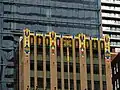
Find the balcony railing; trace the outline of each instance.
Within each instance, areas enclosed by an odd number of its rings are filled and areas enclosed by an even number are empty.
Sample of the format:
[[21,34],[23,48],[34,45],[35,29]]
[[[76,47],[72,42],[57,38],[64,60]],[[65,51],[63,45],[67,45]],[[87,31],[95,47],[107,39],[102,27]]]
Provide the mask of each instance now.
[[101,9],[104,10],[109,10],[116,11],[120,11],[120,7],[107,6],[101,6]]
[[102,20],[102,23],[105,24],[118,25],[120,25],[120,21],[115,20],[117,21],[113,20]]
[[112,47],[120,47],[120,42],[111,42],[110,45]]
[[113,0],[101,0],[102,3],[109,3],[116,4],[120,4],[120,1],[115,0],[117,1]]
[[116,18],[120,18],[120,14],[108,13],[102,13],[102,17],[109,17]]

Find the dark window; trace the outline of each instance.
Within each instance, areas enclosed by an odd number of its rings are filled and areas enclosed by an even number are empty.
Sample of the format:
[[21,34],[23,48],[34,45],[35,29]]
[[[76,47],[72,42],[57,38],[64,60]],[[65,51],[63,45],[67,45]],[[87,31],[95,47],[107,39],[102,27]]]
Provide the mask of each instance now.
[[97,40],[92,40],[92,46],[93,50],[97,50],[98,48],[98,44]]
[[49,44],[50,46],[50,41],[49,37],[46,37],[45,41],[46,49],[46,55],[50,56],[48,55],[50,55],[50,51]]
[[80,90],[80,80],[77,80],[77,90]]
[[50,43],[50,39],[51,38],[47,37],[46,36],[45,41],[46,48],[49,48]]
[[101,46],[100,44],[101,48],[101,59],[104,60],[104,41],[101,41]]
[[100,82],[98,81],[94,81],[94,90],[100,90]]
[[79,63],[79,48],[75,48],[75,52],[76,60],[76,64]]
[[69,67],[70,69],[69,68],[70,72],[73,72],[73,63],[70,62],[69,66],[70,65]]
[[106,83],[106,81],[103,81],[103,90],[107,90]]
[[37,61],[37,70],[43,71],[43,62],[41,61]]
[[97,57],[98,60],[98,51],[97,50],[93,50],[93,58],[95,61]]
[[73,80],[70,80],[70,90],[74,90],[74,85]]
[[61,79],[58,79],[58,89],[59,89],[63,88],[61,86]]
[[13,88],[15,84],[13,83],[15,82],[10,82],[5,85],[9,88]]
[[60,49],[61,49],[60,46],[61,45],[60,42],[60,38],[58,38],[56,39],[56,43],[57,49],[56,47],[57,51],[57,56],[60,56],[60,52],[61,54]]
[[106,69],[105,71],[105,65],[102,65],[102,74],[106,75],[105,74]]
[[50,87],[50,78],[46,78],[46,84],[47,82],[46,87],[47,88],[49,89]]
[[79,49],[77,47],[75,50],[76,57],[79,57]]
[[30,60],[30,70],[34,70],[34,64],[33,60]]
[[59,62],[57,62],[57,71],[60,72],[61,72],[61,63]]
[[90,73],[90,64],[87,64],[87,73]]
[[65,47],[63,47],[64,56],[67,56],[67,48]]
[[100,44],[101,51],[104,51],[104,41],[101,41]]
[[37,43],[38,47],[42,47],[43,45],[43,37],[39,36],[37,36]]
[[60,56],[60,52],[61,54],[60,49],[59,47],[55,48],[57,49],[57,56]]
[[92,45],[93,53],[93,57],[94,59],[98,58],[98,44],[97,40],[92,40]]
[[46,61],[46,71],[50,71],[50,61]]
[[65,90],[66,89],[68,89],[68,79],[64,79]]
[[68,72],[68,66],[67,62],[64,62],[64,72]]
[[[38,56],[38,60],[42,60],[41,56],[42,58],[43,56],[43,42],[42,44],[43,40],[42,37],[38,37],[40,38],[37,37],[37,53],[40,57],[40,59]],[[39,41],[39,42],[38,43],[38,41]]]
[[3,40],[9,40],[14,41],[14,38],[11,36],[5,36],[4,35]]
[[[39,71],[43,71],[43,62],[41,61],[37,61],[37,70]],[[34,60],[31,60],[30,63],[30,70],[34,70]]]
[[89,40],[86,40],[85,43],[87,52],[88,51],[90,50],[90,44]]
[[34,87],[34,77],[31,77],[30,80],[30,86],[33,87]]
[[94,74],[99,74],[99,65],[98,64],[94,64]]
[[72,57],[73,55],[72,51],[72,47],[70,47],[69,50],[69,56]]
[[34,36],[30,36],[30,45],[34,45]]
[[92,86],[91,88],[91,81],[89,79],[87,83],[88,83],[88,90],[91,90]]
[[80,73],[80,64],[78,63],[76,63],[76,73]]
[[30,53],[33,57],[34,53],[34,45],[31,45],[30,48]]
[[38,84],[38,88],[43,88],[43,78],[38,78],[37,80]]

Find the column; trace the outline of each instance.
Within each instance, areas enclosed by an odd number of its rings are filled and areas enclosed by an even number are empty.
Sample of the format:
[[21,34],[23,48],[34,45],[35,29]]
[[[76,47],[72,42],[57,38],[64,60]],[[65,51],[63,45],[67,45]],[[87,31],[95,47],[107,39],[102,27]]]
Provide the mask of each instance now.
[[94,75],[93,62],[93,56],[92,43],[92,39],[90,37],[90,67],[91,79],[91,86],[92,90],[94,90]]
[[72,42],[73,55],[73,80],[74,86],[74,90],[77,90],[76,83],[76,62],[75,49],[76,48],[75,45],[75,39],[72,39],[73,44]]
[[43,90],[46,90],[46,49],[45,40],[45,36],[43,36]]
[[80,66],[80,80],[81,90],[87,90],[87,76],[86,63],[86,57],[85,44],[85,35],[81,34],[79,36],[79,44],[80,42],[79,46],[79,50],[80,56],[79,54]]
[[101,56],[101,40],[99,38],[98,43],[98,54],[99,66],[99,73],[100,85],[100,90],[104,90],[103,89],[102,76],[102,69]]
[[106,78],[107,90],[112,90],[112,85],[111,72],[112,68],[111,70],[111,61],[110,48],[110,38],[107,34],[104,38],[105,44],[105,60],[106,74]]
[[61,44],[61,84],[62,90],[64,90],[64,66],[63,53],[63,38],[61,36],[61,40],[59,41],[61,41],[60,46]]
[[[70,90],[70,76],[69,63],[69,47],[67,45],[67,62],[68,66],[67,64],[68,68],[67,66],[68,70],[68,90]],[[67,40],[67,42],[68,42],[68,41]]]
[[37,49],[36,38],[37,40],[36,35],[34,35],[34,89],[37,90],[37,77],[38,79],[37,72]]
[[24,32],[23,45],[24,48],[23,51],[24,49],[23,53],[24,51],[23,56],[23,79],[24,77],[23,82],[23,89],[21,90],[29,90],[30,88],[30,39],[29,41],[30,37],[30,31],[27,29],[25,29]]
[[51,90],[57,90],[57,67],[56,54],[56,33],[52,32],[50,32],[49,36],[50,34],[50,71],[51,85]]

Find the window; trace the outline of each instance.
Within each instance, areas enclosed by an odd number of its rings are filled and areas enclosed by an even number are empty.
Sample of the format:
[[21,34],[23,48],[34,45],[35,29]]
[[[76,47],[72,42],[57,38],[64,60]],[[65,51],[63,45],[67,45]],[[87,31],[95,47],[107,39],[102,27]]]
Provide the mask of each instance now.
[[59,62],[57,62],[57,71],[60,72],[61,72],[61,63]]
[[68,89],[68,80],[66,79],[64,79],[64,83],[65,87],[63,88]]
[[30,86],[33,87],[34,87],[34,77],[31,77],[30,80]]
[[70,62],[69,66],[70,64],[69,68],[70,72],[73,72],[73,63]]
[[80,80],[77,80],[76,84],[77,82],[77,90],[80,90]]
[[100,90],[100,82],[98,81],[94,81],[94,90]]
[[30,70],[34,70],[34,64],[33,60],[30,60]]
[[98,64],[94,64],[94,74],[99,74],[99,65]]
[[114,74],[116,74],[116,69],[114,65]]
[[61,79],[58,79],[58,89],[59,89],[63,88],[61,86]]
[[104,90],[108,89],[106,87],[106,81],[103,81],[103,90]]
[[60,49],[61,49],[60,46],[60,38],[57,38],[56,41],[57,49],[56,47],[57,51],[57,58],[60,59],[60,52],[61,54]]
[[78,63],[76,63],[76,73],[80,73],[80,64]]
[[90,73],[90,64],[87,64],[87,73]]
[[102,74],[106,75],[105,74],[105,65],[102,65]]
[[50,61],[46,61],[46,71],[50,71]]
[[68,66],[67,62],[64,62],[64,72],[67,72],[68,70]]
[[119,79],[117,79],[117,88],[119,88]]
[[41,61],[37,61],[37,70],[43,71],[43,62]]
[[118,63],[116,63],[116,72],[118,72]]
[[47,88],[49,89],[50,87],[50,78],[46,78],[46,84],[47,82],[46,87]]
[[43,78],[38,78],[37,80],[38,84],[38,88],[43,88]]
[[74,84],[72,78],[70,81],[70,90],[73,90],[74,88]]
[[91,81],[89,79],[87,83],[88,83],[88,90],[91,90]]
[[98,41],[96,40],[92,40],[92,45],[93,53],[93,57],[94,61],[97,60],[98,62]]

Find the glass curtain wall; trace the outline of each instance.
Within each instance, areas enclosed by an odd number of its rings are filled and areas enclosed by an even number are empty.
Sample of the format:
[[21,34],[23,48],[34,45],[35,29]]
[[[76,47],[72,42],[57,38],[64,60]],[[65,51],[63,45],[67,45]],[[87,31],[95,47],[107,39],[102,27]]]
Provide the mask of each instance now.
[[99,6],[100,1],[98,0],[34,0],[34,2],[29,0],[17,0],[10,2],[8,0],[4,0],[3,3],[4,4],[3,11],[4,14],[2,15],[4,16],[3,23],[3,29],[6,30],[19,31],[26,27],[30,29],[31,30],[39,31],[43,32],[54,31],[58,33],[65,33],[76,34],[81,32],[87,34],[93,35],[94,36],[99,35],[100,21],[100,4]]

